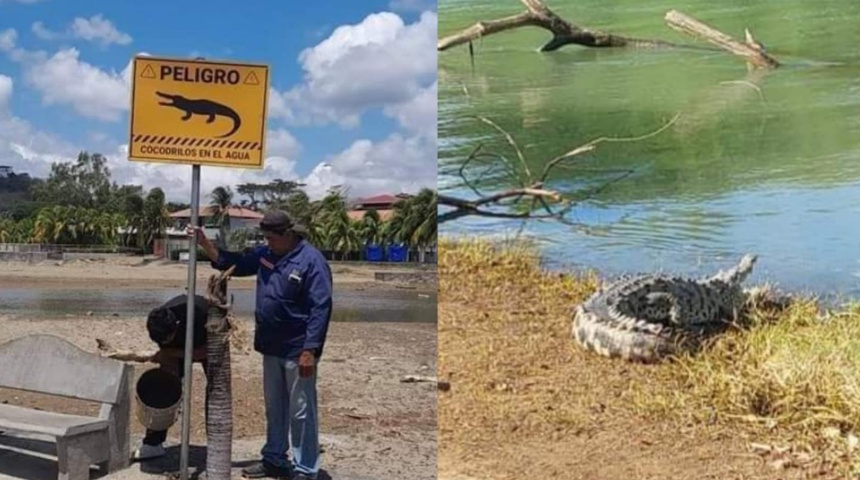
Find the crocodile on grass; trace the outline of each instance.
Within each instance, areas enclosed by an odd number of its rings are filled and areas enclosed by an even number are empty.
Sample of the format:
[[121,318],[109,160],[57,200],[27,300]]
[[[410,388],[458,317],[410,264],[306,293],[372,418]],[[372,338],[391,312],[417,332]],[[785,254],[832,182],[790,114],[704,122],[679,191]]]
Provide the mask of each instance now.
[[575,308],[572,331],[572,335],[581,346],[600,355],[646,363],[654,363],[667,356],[694,345],[711,334],[723,331],[744,307],[748,296],[741,285],[751,272],[758,256],[746,254],[736,266],[707,278],[696,280],[659,274],[641,275],[618,281],[598,291]]

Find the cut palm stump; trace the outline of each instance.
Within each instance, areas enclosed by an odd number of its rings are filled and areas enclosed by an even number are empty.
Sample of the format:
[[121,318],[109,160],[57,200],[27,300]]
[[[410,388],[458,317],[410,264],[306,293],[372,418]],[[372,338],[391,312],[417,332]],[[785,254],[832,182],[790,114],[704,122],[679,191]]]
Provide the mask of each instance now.
[[[206,388],[208,413],[206,426],[207,436],[207,462],[206,471],[208,480],[229,480],[231,469],[233,421],[232,416],[231,359],[230,351],[231,337],[238,338],[241,350],[246,343],[243,338],[238,336],[239,329],[231,312],[232,304],[227,301],[227,283],[233,272],[234,266],[226,271],[211,275],[207,287],[207,295],[209,302],[208,319],[206,324],[207,334],[207,359],[208,375]],[[102,356],[128,362],[151,363],[156,352],[142,352],[117,350],[105,340],[96,338],[98,350]]]
[[213,274],[209,279],[207,291],[209,303],[209,313],[207,323],[207,358],[208,368],[207,391],[208,412],[207,423],[207,480],[227,480],[231,479],[232,433],[233,429],[230,342],[230,335],[234,327],[234,320],[230,312],[232,304],[227,300],[227,283],[235,268],[235,266],[219,274]]

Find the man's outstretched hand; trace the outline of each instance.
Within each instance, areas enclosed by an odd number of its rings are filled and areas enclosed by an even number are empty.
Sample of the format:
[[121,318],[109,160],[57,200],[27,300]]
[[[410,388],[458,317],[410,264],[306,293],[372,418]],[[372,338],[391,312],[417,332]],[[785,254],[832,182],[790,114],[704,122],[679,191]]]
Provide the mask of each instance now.
[[218,250],[207,238],[202,228],[189,225],[186,228],[186,234],[191,238],[196,238],[199,245],[213,262],[217,260],[218,256]]
[[298,360],[299,369],[299,373],[301,378],[305,378],[309,377],[313,375],[315,370],[315,358],[313,352],[309,350],[303,350]]

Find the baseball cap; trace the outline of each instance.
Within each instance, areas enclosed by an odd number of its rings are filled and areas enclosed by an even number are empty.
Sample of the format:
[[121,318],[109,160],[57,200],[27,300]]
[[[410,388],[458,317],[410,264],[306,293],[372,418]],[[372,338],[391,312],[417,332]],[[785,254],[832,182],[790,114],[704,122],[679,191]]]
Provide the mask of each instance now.
[[282,234],[288,231],[292,231],[301,236],[305,236],[308,230],[303,226],[295,223],[290,215],[283,211],[279,210],[273,210],[265,213],[263,218],[260,223],[260,229],[263,231],[274,232],[272,233]]

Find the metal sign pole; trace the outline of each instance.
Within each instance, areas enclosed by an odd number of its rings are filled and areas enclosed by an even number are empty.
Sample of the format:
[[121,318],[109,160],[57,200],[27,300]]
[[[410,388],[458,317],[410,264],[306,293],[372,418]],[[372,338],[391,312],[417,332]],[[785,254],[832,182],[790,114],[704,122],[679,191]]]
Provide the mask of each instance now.
[[[189,240],[189,253],[187,299],[187,314],[184,361],[184,377],[182,415],[182,423],[180,461],[180,480],[188,480],[188,474],[190,431],[190,415],[192,391],[192,364],[194,329],[194,301],[196,290],[196,274],[197,238],[196,233]],[[192,170],[191,226],[197,228],[198,222],[200,176],[200,165],[194,163]]]
[[[131,90],[128,161],[188,164],[192,166],[191,224],[195,227],[199,221],[200,169],[202,165],[263,169],[266,149],[266,122],[268,109],[269,65],[231,61],[210,61],[200,58],[194,60],[140,55],[134,57]],[[182,436],[180,455],[180,480],[188,480],[193,354],[197,238],[190,238],[187,290],[187,313],[183,371]]]

